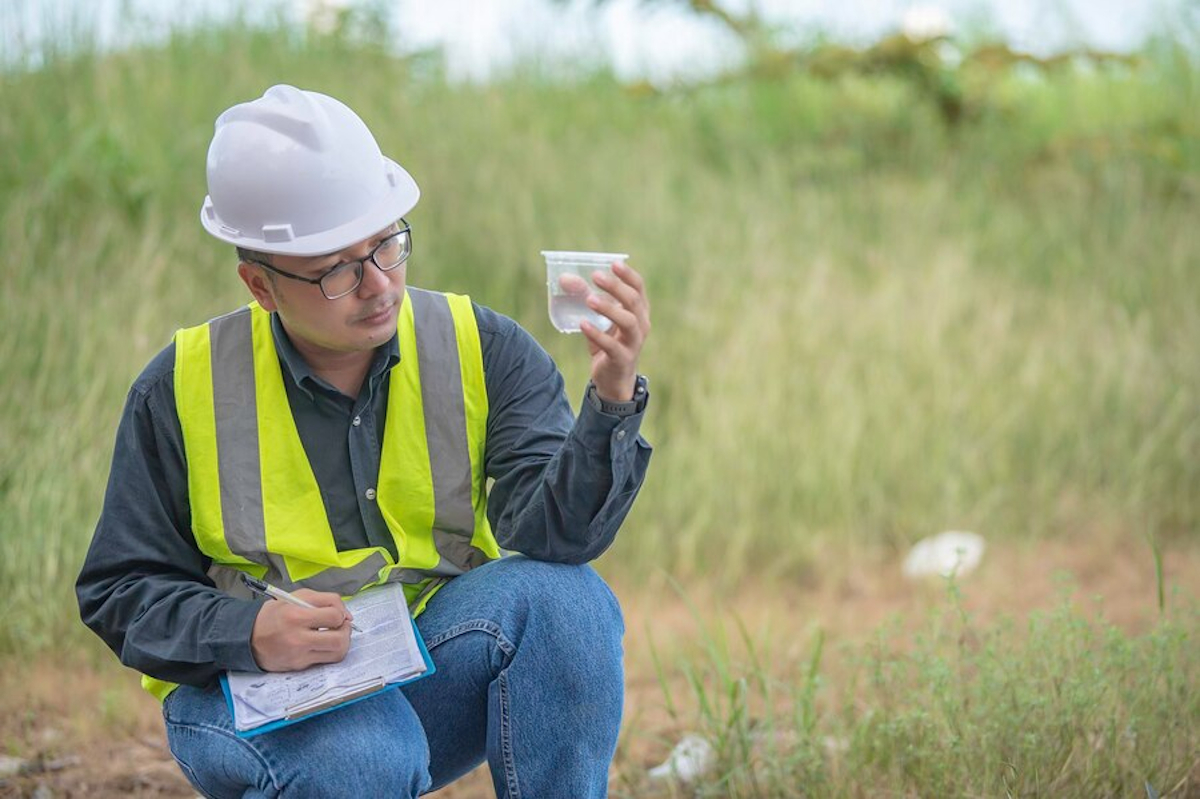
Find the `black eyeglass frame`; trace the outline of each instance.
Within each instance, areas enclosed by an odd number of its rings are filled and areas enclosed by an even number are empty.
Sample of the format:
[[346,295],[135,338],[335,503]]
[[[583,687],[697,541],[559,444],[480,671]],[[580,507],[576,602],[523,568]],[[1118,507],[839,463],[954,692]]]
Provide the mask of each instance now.
[[[381,239],[366,257],[358,260],[342,262],[334,265],[315,278],[308,278],[285,271],[263,261],[249,258],[243,260],[261,266],[274,273],[291,279],[319,286],[323,296],[328,300],[340,299],[356,291],[361,285],[366,262],[370,261],[376,268],[385,273],[394,270],[406,262],[412,253],[412,242],[411,225],[402,217],[403,228]],[[397,263],[386,268],[380,265],[376,259],[377,252],[392,240],[406,234],[408,238],[407,252]],[[355,268],[356,282],[350,289],[332,296],[326,290],[324,282],[329,276],[349,268]]]

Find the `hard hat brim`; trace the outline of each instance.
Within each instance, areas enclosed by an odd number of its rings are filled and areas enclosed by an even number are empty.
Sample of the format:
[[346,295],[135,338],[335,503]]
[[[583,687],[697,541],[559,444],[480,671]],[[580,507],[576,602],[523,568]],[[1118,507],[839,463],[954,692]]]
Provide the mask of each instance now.
[[301,256],[318,256],[338,252],[369,238],[404,216],[414,208],[420,197],[419,187],[411,175],[398,164],[385,156],[384,160],[388,173],[389,190],[365,213],[348,223],[331,229],[307,235],[291,236],[286,232],[275,235],[282,240],[268,241],[261,231],[239,231],[223,224],[216,213],[210,196],[206,196],[200,212],[200,220],[205,230],[216,238],[232,245],[264,253]]

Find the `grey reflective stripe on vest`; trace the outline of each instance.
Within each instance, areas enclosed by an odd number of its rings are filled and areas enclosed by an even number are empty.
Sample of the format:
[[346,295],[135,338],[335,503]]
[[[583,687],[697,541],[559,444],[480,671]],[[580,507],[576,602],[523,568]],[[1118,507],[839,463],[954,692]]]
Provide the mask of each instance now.
[[[344,595],[350,595],[356,593],[364,586],[377,581],[380,571],[388,565],[382,553],[374,552],[353,567],[345,568],[328,568],[293,584],[315,590],[332,592]],[[272,561],[278,560],[281,571],[284,565],[281,558],[271,554]]]
[[[380,571],[387,565],[382,555],[376,552],[350,569],[328,569],[297,583],[289,576],[283,557],[267,551],[258,434],[251,312],[248,306],[210,322],[210,348],[222,517],[226,542],[232,552],[267,567],[264,579],[286,590],[301,586],[317,590],[349,594],[376,580]],[[218,565],[209,575],[227,592],[230,575],[222,574]]]
[[268,565],[262,495],[253,353],[251,309],[245,307],[210,322],[210,352],[221,508],[225,539],[230,550],[257,563]]
[[471,545],[475,522],[472,501],[472,476],[459,355],[455,326],[448,299],[443,294],[410,288],[407,293],[412,303],[427,444],[430,457],[435,511],[432,536],[441,560],[436,568],[427,571],[429,575],[455,576],[490,560],[484,552]]
[[[328,569],[299,582],[294,582],[287,576],[282,559],[268,554],[269,564],[263,579],[272,584],[290,591],[302,586],[315,590],[333,592],[342,595],[352,595],[364,586],[377,580],[379,573],[387,564],[383,556],[377,551],[350,569]],[[210,566],[207,573],[218,589],[231,596],[251,600],[256,596],[240,579],[241,570],[215,563]],[[394,570],[388,574],[386,582],[402,581],[404,575],[400,572],[412,570]],[[425,577],[410,580],[417,583]]]

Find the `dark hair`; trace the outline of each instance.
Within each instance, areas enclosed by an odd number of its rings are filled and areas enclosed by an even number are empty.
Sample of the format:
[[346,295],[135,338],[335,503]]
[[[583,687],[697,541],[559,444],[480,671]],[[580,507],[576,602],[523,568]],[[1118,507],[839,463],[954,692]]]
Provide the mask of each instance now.
[[[272,257],[270,254],[252,250],[241,247],[236,247],[236,250],[239,262],[264,262],[270,264],[272,263]],[[269,270],[263,270],[266,274],[268,280],[274,287],[276,278],[274,273]]]
[[270,254],[244,248],[239,246],[236,250],[239,261],[243,262],[250,261],[262,261],[271,264],[272,262]]

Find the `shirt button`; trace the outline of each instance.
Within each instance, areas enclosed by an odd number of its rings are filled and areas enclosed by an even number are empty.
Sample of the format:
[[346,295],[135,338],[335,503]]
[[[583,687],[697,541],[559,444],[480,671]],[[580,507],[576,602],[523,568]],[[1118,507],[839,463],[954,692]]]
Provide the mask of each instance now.
[[616,436],[617,440],[623,440],[626,434],[626,431],[622,430],[621,430],[617,432]]
[[355,416],[352,421],[352,425],[356,427],[360,426],[361,422],[361,417],[359,416]]
[[376,497],[376,490],[373,488],[368,488],[365,492],[365,497],[369,500],[374,500]]

